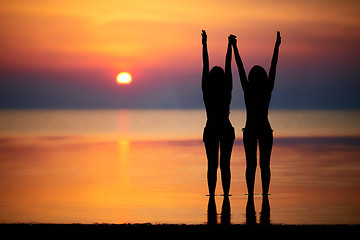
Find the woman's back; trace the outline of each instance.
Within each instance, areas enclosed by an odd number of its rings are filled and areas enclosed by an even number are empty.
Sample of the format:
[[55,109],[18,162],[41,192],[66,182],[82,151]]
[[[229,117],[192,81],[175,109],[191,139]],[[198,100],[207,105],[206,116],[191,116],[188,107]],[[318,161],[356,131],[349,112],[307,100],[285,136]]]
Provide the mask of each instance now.
[[271,97],[271,91],[258,92],[254,90],[248,89],[244,94],[245,103],[246,109],[246,124],[245,128],[248,129],[257,130],[262,131],[271,129],[271,127],[268,118],[268,113],[269,105]]
[[217,170],[220,161],[221,178],[224,196],[228,196],[230,188],[231,173],[230,170],[230,162],[233,144],[235,137],[234,129],[231,124],[229,118],[229,110],[231,98],[232,85],[231,62],[231,50],[230,37],[229,40],[225,62],[225,71],[219,67],[213,67],[211,71],[209,71],[209,61],[207,49],[207,36],[204,30],[202,32],[203,56],[203,65],[202,86],[203,98],[206,110],[207,120],[203,135],[203,141],[205,146],[208,163],[208,169],[207,176],[209,192],[209,196],[213,198],[215,196],[215,192],[217,177]]
[[209,79],[204,79],[204,82],[202,90],[203,92],[203,98],[206,110],[208,121],[219,123],[226,121],[228,119],[231,99],[232,83],[231,75],[226,75],[223,69],[219,67],[214,66],[207,77]]
[[277,32],[277,37],[274,49],[274,52],[268,77],[265,70],[261,67],[256,65],[250,71],[247,79],[245,71],[235,40],[233,46],[235,55],[235,59],[238,67],[241,86],[243,87],[247,116],[246,125],[243,134],[243,138],[246,160],[246,173],[245,173],[249,199],[253,198],[254,190],[255,176],[257,165],[257,146],[259,146],[259,153],[263,195],[266,200],[268,194],[271,174],[270,169],[270,160],[273,142],[273,133],[268,118],[268,112],[271,95],[274,85],[276,68],[278,56],[279,46],[281,42],[280,32]]
[[243,86],[245,103],[247,116],[245,129],[256,131],[262,131],[271,129],[271,127],[268,118],[268,112],[272,89],[266,72],[261,66],[256,65],[250,70],[249,77],[249,81]]

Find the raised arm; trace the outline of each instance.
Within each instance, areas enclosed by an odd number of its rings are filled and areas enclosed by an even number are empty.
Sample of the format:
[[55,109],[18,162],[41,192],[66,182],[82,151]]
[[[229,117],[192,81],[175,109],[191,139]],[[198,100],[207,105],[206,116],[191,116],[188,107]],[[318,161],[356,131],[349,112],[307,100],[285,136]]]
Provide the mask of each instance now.
[[275,78],[276,72],[276,68],[278,59],[279,47],[281,43],[281,38],[279,30],[277,33],[277,37],[274,49],[273,58],[272,56],[271,66],[269,72],[269,78],[270,90],[272,91],[274,87]]
[[244,92],[248,87],[248,82],[243,64],[237,47],[237,43],[236,36],[232,35],[230,35],[232,45],[234,49],[234,54],[236,63],[238,68],[241,85]]
[[202,30],[202,42],[203,48],[202,52],[203,62],[203,66],[202,83],[202,89],[203,91],[207,80],[209,76],[209,60],[207,46],[207,36],[205,30]]
[[231,64],[232,56],[231,39],[229,35],[228,40],[228,44],[226,56],[225,63],[225,75],[228,80],[229,86],[230,91],[232,88],[232,75]]

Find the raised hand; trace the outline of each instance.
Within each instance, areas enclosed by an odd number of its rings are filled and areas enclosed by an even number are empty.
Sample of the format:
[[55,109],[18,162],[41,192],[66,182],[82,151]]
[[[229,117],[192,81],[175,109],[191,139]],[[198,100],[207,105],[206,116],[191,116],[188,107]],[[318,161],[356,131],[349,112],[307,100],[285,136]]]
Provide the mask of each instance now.
[[279,46],[280,46],[281,42],[281,38],[280,33],[281,32],[277,31],[277,35],[276,44],[274,45]]
[[236,45],[237,40],[235,35],[231,34],[230,34],[228,38],[230,44],[232,45]]
[[202,38],[202,44],[206,44],[207,42],[207,35],[205,30],[202,30],[202,34],[201,32]]
[[273,90],[275,79],[276,72],[277,60],[278,62],[279,47],[281,43],[281,38],[280,33],[281,32],[277,31],[277,37],[274,49],[273,58],[272,56],[271,66],[269,72],[269,80],[271,91]]

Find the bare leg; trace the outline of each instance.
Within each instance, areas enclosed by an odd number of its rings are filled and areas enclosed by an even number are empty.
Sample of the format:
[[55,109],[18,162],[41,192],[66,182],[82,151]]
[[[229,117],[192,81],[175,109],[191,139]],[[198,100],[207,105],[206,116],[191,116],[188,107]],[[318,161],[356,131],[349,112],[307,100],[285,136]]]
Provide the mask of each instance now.
[[225,225],[229,225],[231,222],[231,210],[229,196],[224,196],[222,207],[221,218],[221,224]]
[[209,198],[208,205],[208,224],[217,224],[217,212],[215,198],[214,196],[210,196]]
[[263,195],[268,195],[269,188],[271,175],[270,166],[270,160],[273,142],[273,136],[271,132],[263,136],[259,139],[260,160],[261,175]]
[[261,224],[265,225],[270,224],[270,205],[268,195],[263,195],[262,206],[261,212],[260,215],[260,224]]
[[217,179],[218,159],[219,146],[219,142],[217,141],[205,141],[205,146],[208,162],[207,178],[208,184],[209,193],[210,197],[215,195],[215,191]]
[[252,195],[248,195],[248,198],[246,208],[246,224],[250,225],[255,224],[256,224],[256,215],[254,201],[254,196]]
[[231,141],[224,141],[220,142],[220,164],[221,174],[222,184],[224,195],[224,196],[228,196],[229,192],[231,179],[230,162],[233,145],[233,140],[229,140]]
[[245,151],[246,159],[246,180],[248,192],[249,196],[254,194],[254,190],[255,176],[257,164],[257,141],[256,137],[250,134],[245,130],[243,134],[243,142]]

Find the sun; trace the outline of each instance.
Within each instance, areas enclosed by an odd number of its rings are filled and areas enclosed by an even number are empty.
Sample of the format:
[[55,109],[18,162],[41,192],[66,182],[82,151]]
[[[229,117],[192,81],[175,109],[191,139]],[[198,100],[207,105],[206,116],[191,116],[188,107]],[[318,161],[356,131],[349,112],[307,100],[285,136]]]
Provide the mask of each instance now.
[[130,84],[132,81],[132,77],[130,73],[126,72],[122,72],[118,74],[116,78],[117,83],[120,84]]

